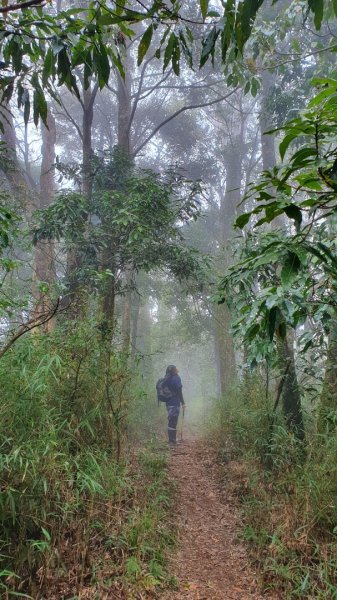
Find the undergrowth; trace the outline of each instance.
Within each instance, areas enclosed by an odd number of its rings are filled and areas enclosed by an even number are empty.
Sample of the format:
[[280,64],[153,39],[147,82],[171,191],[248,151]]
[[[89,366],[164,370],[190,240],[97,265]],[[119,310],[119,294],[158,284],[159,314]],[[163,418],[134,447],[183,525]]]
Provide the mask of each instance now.
[[140,445],[129,439],[128,408],[135,400],[139,390],[133,389],[133,375],[126,367],[125,358],[117,353],[104,353],[93,328],[82,325],[74,333],[58,331],[53,334],[22,339],[0,362],[0,382],[2,393],[0,428],[0,597],[6,599],[17,597],[54,600],[85,598],[92,600],[113,596],[137,599],[140,590],[154,590],[168,581],[165,553],[174,540],[168,517],[171,490],[166,475],[166,457],[154,443]]
[[307,435],[305,445],[300,444],[286,429],[280,416],[275,417],[266,399],[258,378],[250,380],[249,395],[241,389],[233,391],[228,397],[217,402],[210,423],[213,437],[226,486],[232,486],[241,503],[244,524],[241,535],[250,545],[252,558],[262,572],[265,590],[275,588],[282,591],[282,598],[288,599],[301,598],[320,600],[337,598],[337,438],[335,434],[322,434],[315,431],[312,415],[307,414]]

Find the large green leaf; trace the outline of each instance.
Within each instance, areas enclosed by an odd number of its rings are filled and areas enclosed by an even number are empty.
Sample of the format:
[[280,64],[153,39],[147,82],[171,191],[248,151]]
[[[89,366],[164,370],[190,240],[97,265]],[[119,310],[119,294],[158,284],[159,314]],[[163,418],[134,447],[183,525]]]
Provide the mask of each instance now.
[[303,166],[307,166],[308,162],[308,159],[313,157],[317,157],[317,149],[309,146],[299,149],[291,158],[291,162],[293,166],[294,167],[299,168]]
[[149,48],[152,39],[153,33],[153,24],[151,23],[147,29],[145,31],[140,41],[138,48],[138,57],[137,62],[138,66],[142,63],[143,59],[147,52]]
[[283,210],[289,218],[293,219],[295,223],[296,227],[298,230],[300,226],[302,221],[302,213],[299,207],[294,204],[290,205],[288,205],[284,207],[283,206]]
[[164,70],[164,72],[168,65],[171,61],[174,48],[177,42],[177,40],[176,36],[174,32],[171,32],[167,45],[165,49],[164,55],[163,70]]
[[269,338],[271,342],[272,341],[274,336],[275,330],[279,323],[281,318],[281,314],[279,309],[278,306],[273,306],[270,310],[268,316],[268,323],[267,325]]
[[324,0],[308,0],[308,6],[310,9],[314,14],[314,22],[316,29],[320,29],[322,23],[324,10]]
[[31,83],[34,90],[33,97],[33,115],[34,123],[37,127],[40,117],[46,125],[47,114],[48,110],[47,104],[44,93],[41,87],[38,77],[37,73],[34,73],[31,78]]
[[256,17],[258,11],[262,4],[263,4],[264,0],[244,0],[239,3],[237,16],[236,39],[237,45],[239,50],[242,51],[244,45],[250,36],[253,24]]
[[100,89],[101,89],[108,83],[110,74],[110,65],[108,55],[106,50],[102,42],[97,50],[95,47],[94,53],[94,57],[96,64],[98,80]]
[[296,132],[291,132],[285,136],[279,146],[279,150],[282,161],[288,148],[292,141],[298,137],[298,133]]
[[289,251],[284,262],[281,272],[281,280],[284,286],[289,286],[297,276],[301,266],[301,262],[297,254],[293,252]]
[[236,220],[235,223],[235,227],[242,229],[249,221],[251,216],[251,213],[244,213],[240,215],[239,215]]
[[215,44],[218,37],[221,31],[214,26],[203,41],[202,44],[202,49],[200,61],[200,68],[206,63],[210,55],[214,57],[215,48]]

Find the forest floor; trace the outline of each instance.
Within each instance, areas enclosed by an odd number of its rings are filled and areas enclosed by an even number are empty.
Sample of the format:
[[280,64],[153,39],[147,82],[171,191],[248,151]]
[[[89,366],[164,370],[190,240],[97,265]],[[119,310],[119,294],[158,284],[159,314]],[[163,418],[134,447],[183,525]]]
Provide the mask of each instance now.
[[178,546],[174,554],[170,559],[170,573],[178,579],[178,587],[176,591],[165,592],[160,596],[160,600],[267,600],[276,600],[277,596],[270,592],[263,595],[260,589],[258,577],[250,562],[244,545],[237,540],[240,529],[239,515],[230,492],[226,495],[226,489],[220,490],[219,479],[215,473],[214,458],[201,442],[190,437],[173,449],[169,464],[169,473],[176,483],[175,509],[178,532]]

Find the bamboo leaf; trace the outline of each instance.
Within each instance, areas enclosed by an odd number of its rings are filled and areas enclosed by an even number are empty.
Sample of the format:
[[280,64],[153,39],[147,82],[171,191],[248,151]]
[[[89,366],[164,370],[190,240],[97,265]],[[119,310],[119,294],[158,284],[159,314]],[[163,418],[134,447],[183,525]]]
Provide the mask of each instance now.
[[201,12],[203,19],[205,19],[207,15],[208,10],[209,0],[200,0],[200,6]]

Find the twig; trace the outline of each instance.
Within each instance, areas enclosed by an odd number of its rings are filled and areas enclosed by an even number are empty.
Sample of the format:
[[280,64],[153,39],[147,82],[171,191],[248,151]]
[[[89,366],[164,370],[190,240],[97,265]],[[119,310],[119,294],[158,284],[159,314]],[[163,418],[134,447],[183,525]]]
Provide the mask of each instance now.
[[27,1],[20,3],[12,5],[8,5],[0,8],[0,13],[7,13],[13,11],[36,6],[43,6],[45,2],[45,0],[27,0]]
[[60,301],[59,297],[54,307],[50,313],[41,315],[32,319],[25,323],[20,326],[18,330],[11,338],[3,347],[0,351],[0,359],[5,354],[20,337],[26,333],[31,331],[35,328],[40,326],[46,323],[54,317],[59,307]]
[[180,114],[188,110],[200,108],[213,105],[221,101],[225,100],[237,91],[238,88],[235,88],[229,92],[225,95],[221,97],[211,101],[207,101],[202,103],[184,106],[175,112],[159,124],[133,152],[133,156],[136,156],[140,151],[156,134],[161,128],[169,122]]

